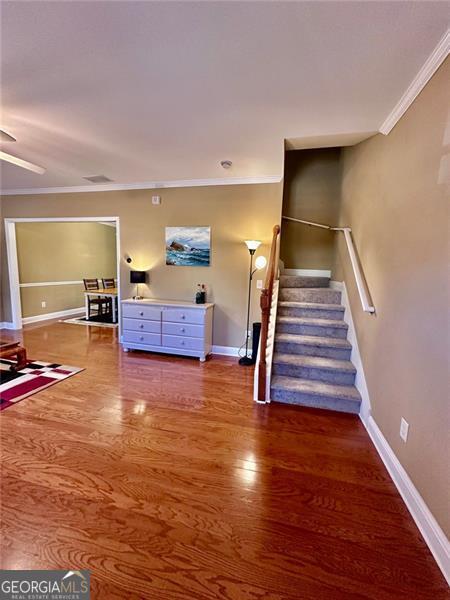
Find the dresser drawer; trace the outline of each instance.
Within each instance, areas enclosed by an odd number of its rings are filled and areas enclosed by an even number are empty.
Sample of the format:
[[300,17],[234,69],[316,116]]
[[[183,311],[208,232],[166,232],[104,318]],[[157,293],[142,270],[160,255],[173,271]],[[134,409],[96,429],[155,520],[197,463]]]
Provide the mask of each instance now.
[[122,306],[122,316],[132,318],[139,319],[161,321],[161,308],[159,307],[148,306],[136,304],[137,305],[125,303]]
[[166,321],[180,323],[184,323],[203,324],[204,320],[204,310],[186,309],[172,309],[167,308],[162,311],[162,317],[163,321]]
[[138,344],[157,346],[161,346],[161,334],[149,333],[141,333],[138,331],[127,331],[129,330],[123,332],[123,341],[124,343],[128,342]]
[[167,334],[179,336],[183,336],[203,338],[204,336],[204,329],[203,325],[197,325],[185,323],[162,322],[162,330],[163,334]]
[[189,350],[203,350],[204,346],[204,342],[203,338],[184,337],[180,336],[170,335],[166,335],[162,334],[162,346],[170,348],[176,348]]
[[150,333],[161,333],[161,324],[160,320],[156,321],[137,319],[127,318],[123,318],[123,329],[125,330],[140,331]]

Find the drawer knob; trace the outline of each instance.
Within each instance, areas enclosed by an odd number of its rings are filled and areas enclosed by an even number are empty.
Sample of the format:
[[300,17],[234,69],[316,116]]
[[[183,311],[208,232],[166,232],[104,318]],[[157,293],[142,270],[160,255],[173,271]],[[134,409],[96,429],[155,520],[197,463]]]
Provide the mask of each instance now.
[[141,330],[142,329],[144,328],[144,324],[142,322],[140,325]]
[[143,341],[144,339],[144,337],[142,336],[140,336],[140,340]]
[[183,328],[185,327],[181,328],[181,332],[184,333],[185,332],[185,328]]
[[140,311],[139,315],[140,313],[140,316],[143,316],[144,312],[143,314],[143,311]]
[[183,313],[181,316],[182,319],[185,319],[185,315]]
[[181,342],[181,345],[185,345],[185,341],[183,339]]

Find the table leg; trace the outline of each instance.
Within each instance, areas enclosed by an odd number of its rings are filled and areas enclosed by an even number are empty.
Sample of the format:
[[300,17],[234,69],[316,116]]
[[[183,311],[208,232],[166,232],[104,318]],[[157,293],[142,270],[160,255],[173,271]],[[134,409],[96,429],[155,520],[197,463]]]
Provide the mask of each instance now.
[[89,303],[88,296],[89,295],[85,294],[85,316],[86,320],[89,320]]

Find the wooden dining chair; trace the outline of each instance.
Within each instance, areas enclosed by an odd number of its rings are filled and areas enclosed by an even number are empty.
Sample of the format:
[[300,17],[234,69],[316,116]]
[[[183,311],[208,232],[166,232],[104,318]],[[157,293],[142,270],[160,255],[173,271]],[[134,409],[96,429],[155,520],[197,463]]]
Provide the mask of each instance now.
[[[97,297],[93,297],[91,295],[87,296],[88,304],[88,321],[91,316],[91,306],[96,307],[97,311],[97,315],[101,315],[104,313],[103,308],[107,313],[110,307],[110,303],[107,298]],[[94,279],[83,279],[84,286],[86,291],[92,291],[99,290],[99,286],[98,279]]]
[[104,289],[114,289],[116,286],[115,279],[113,278],[102,278],[102,285]]
[[[115,289],[116,287],[116,282],[114,278],[102,278],[102,285],[104,289]],[[112,315],[113,307],[113,303],[111,299],[112,298],[107,298],[107,299],[109,303],[108,308]]]

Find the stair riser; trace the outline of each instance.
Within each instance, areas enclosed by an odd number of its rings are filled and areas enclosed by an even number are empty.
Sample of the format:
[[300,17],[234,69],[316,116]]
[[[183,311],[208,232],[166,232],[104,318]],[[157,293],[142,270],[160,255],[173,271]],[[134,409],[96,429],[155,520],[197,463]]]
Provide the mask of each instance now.
[[278,389],[271,389],[271,400],[289,404],[325,409],[342,412],[357,414],[359,413],[359,403],[354,401],[337,398],[324,397],[305,393]]
[[338,320],[343,320],[344,311],[336,310],[337,311],[322,309],[324,310],[319,310],[308,308],[304,308],[286,307],[278,306],[278,316],[285,316],[305,318],[316,318]]
[[329,288],[329,278],[319,277],[286,276],[280,276],[280,288],[292,287],[293,288]]
[[346,360],[350,360],[351,348],[333,348],[322,346],[314,346],[303,344],[294,344],[287,342],[275,342],[275,351],[280,353],[295,354],[306,356],[313,356],[327,358],[332,358]]
[[280,375],[312,380],[339,385],[354,385],[355,377],[355,373],[351,372],[335,370],[299,366],[283,363],[274,363],[272,369],[273,375]]
[[346,339],[348,329],[346,326],[345,328],[309,325],[292,323],[277,322],[276,329],[277,333],[286,333],[304,335],[323,337],[329,337],[342,339]]
[[335,304],[340,305],[341,301],[341,292],[337,290],[324,289],[322,290],[309,290],[306,288],[281,288],[279,292],[279,299],[283,301],[289,301],[306,302],[330,304]]

